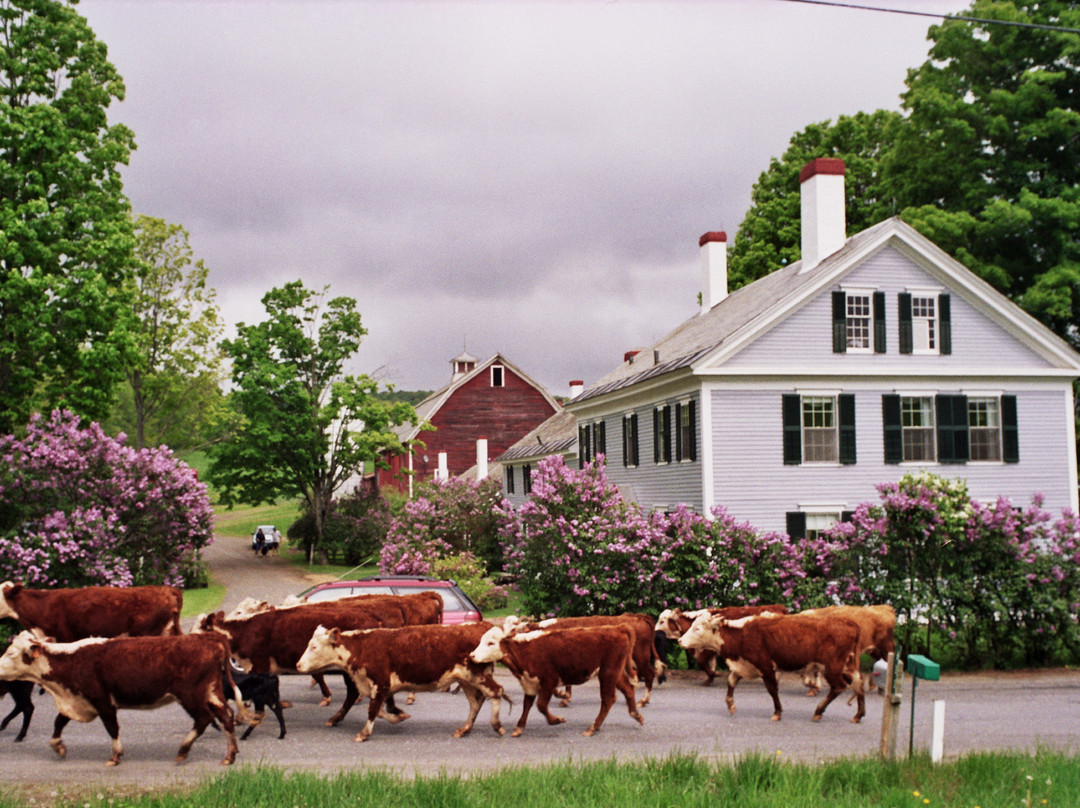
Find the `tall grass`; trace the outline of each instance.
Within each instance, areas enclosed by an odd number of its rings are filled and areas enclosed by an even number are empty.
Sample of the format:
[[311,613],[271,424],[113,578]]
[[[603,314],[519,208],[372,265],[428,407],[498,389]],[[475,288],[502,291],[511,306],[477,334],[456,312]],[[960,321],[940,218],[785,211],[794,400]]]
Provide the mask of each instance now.
[[[366,805],[391,808],[504,808],[508,805],[571,808],[579,806],[680,806],[688,808],[736,805],[757,808],[976,808],[1034,808],[1038,806],[1069,808],[1080,803],[1080,756],[1044,750],[1033,756],[1020,753],[981,753],[935,766],[924,756],[888,764],[869,758],[817,763],[791,763],[765,756],[750,756],[730,764],[710,762],[686,754],[623,764],[612,760],[586,763],[563,762],[544,766],[509,768],[462,778],[445,773],[432,776],[402,777],[381,771],[365,771],[329,776],[261,767],[231,771],[188,791],[132,795],[89,784],[52,798],[56,805],[78,808],[103,806],[142,808],[264,806],[305,806],[309,808]],[[23,794],[16,803],[11,796],[0,796],[1,808],[27,803]]]

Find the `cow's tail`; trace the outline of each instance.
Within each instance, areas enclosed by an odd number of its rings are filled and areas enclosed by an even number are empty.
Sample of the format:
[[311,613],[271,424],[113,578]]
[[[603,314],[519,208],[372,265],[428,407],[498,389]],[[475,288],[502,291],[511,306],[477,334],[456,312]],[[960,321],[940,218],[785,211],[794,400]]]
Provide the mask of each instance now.
[[226,649],[222,667],[225,678],[232,691],[237,707],[237,718],[240,723],[252,725],[256,725],[261,722],[261,718],[247,708],[241,692],[233,679],[230,659],[230,655]]
[[666,671],[668,667],[656,646],[656,632],[654,632],[654,640],[650,648],[651,663],[653,668],[657,683],[662,685],[666,680]]

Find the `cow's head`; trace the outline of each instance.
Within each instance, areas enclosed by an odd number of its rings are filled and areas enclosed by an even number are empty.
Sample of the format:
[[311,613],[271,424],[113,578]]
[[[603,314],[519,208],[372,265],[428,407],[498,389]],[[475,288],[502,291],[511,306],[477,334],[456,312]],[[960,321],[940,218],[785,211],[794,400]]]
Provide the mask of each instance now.
[[14,637],[6,651],[0,658],[0,680],[30,679],[48,672],[49,668],[48,662],[44,654],[44,639],[31,631],[23,631]]
[[191,631],[193,633],[200,633],[217,632],[225,636],[230,636],[224,625],[225,616],[223,611],[199,614],[196,619]]
[[681,635],[681,630],[678,623],[678,618],[683,614],[679,608],[673,609],[666,609],[660,613],[657,619],[656,626],[656,630],[663,633],[668,639],[677,640]]
[[726,624],[726,620],[720,615],[713,615],[706,612],[698,616],[682,636],[679,641],[681,646],[688,649],[703,648],[719,652],[723,644],[721,632],[721,627]]
[[487,664],[499,661],[503,657],[502,642],[507,635],[507,630],[503,627],[494,626],[482,636],[478,645],[469,655],[469,659],[473,662],[481,664]]
[[296,670],[302,673],[312,673],[321,671],[332,667],[340,666],[345,662],[341,658],[341,630],[337,627],[330,628],[320,625],[315,630],[304,652],[297,663]]
[[0,586],[0,618],[5,618],[18,619],[17,613],[11,604],[8,598],[14,598],[23,588],[22,584],[9,581],[5,581]]

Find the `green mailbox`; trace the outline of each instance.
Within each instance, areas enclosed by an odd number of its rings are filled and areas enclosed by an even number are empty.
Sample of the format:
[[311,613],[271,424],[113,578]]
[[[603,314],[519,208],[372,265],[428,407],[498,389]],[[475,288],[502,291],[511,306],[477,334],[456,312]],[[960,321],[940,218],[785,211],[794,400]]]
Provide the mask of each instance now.
[[921,678],[930,681],[940,681],[940,665],[937,663],[922,655],[912,654],[908,656],[907,662],[908,672],[914,677]]

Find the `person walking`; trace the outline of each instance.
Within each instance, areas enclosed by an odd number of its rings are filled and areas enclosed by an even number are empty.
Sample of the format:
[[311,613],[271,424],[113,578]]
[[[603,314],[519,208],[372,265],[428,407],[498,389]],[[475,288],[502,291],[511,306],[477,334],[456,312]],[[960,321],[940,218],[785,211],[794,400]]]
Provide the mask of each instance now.
[[256,557],[265,556],[266,554],[266,537],[261,527],[257,531],[255,537],[255,545],[254,550]]

